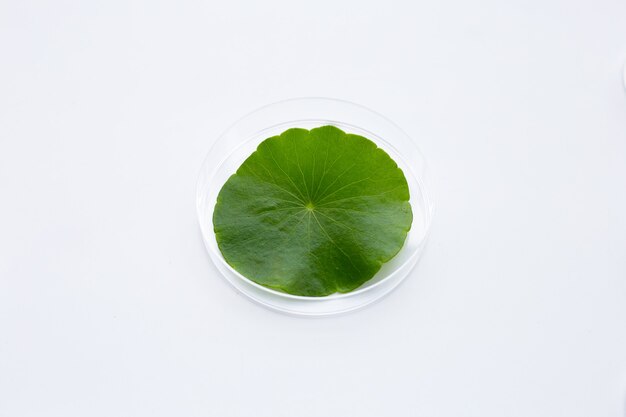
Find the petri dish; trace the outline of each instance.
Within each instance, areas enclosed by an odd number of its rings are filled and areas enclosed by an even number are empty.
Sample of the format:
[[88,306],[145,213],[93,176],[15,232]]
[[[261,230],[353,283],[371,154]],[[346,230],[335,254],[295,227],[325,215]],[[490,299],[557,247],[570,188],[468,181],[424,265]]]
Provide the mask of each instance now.
[[[434,206],[429,189],[427,163],[416,143],[403,131],[387,118],[363,106],[338,99],[322,98],[295,98],[264,106],[246,115],[232,125],[213,142],[202,166],[197,185],[197,214],[204,243],[211,259],[220,273],[235,289],[254,301],[268,308],[287,314],[301,316],[326,316],[350,312],[369,305],[385,296],[398,286],[409,274],[420,258],[428,237],[434,211]],[[347,132],[359,134],[373,141],[393,158],[406,176],[410,193],[410,202],[414,216],[412,226],[402,249],[391,261],[387,262],[373,278],[352,292],[319,297],[297,296],[270,289],[253,282],[235,270],[225,261],[218,247],[213,229],[212,217],[218,193],[227,180],[262,141],[293,127],[309,129],[324,125],[334,125]]]

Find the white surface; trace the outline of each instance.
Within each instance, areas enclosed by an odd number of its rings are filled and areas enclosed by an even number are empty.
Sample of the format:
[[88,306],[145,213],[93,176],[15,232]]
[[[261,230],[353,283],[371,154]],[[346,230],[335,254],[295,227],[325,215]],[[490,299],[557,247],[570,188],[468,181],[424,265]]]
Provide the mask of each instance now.
[[[626,103],[621,73],[626,55],[626,3],[620,0],[516,2],[443,0],[424,2],[156,2],[152,1],[58,2],[2,1],[0,8],[0,417],[41,416],[377,416],[514,416],[623,417],[626,405]],[[420,265],[398,291],[370,308],[349,316],[317,320],[296,319],[270,312],[237,295],[216,273],[203,247],[195,216],[195,180],[210,140],[243,113],[281,98],[312,95],[338,97],[361,103],[390,117],[416,138],[431,164],[438,207],[431,239]]]

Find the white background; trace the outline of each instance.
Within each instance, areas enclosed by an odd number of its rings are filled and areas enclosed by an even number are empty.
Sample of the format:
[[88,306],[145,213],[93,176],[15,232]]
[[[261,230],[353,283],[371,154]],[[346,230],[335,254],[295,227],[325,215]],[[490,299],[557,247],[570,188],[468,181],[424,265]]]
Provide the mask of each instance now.
[[[513,2],[483,0],[251,2],[134,1],[1,1],[0,6],[0,417],[41,416],[381,417],[444,416],[623,417],[626,411],[626,98],[620,75],[626,56],[626,3],[620,0],[537,0]],[[195,213],[195,185],[201,162],[215,137],[237,118],[260,105],[290,97],[310,95],[343,98],[371,107],[394,120],[416,139],[431,165],[437,210],[429,245],[419,266],[396,292],[375,305],[352,315],[328,319],[297,319],[267,311],[239,295],[218,275],[203,248]]]

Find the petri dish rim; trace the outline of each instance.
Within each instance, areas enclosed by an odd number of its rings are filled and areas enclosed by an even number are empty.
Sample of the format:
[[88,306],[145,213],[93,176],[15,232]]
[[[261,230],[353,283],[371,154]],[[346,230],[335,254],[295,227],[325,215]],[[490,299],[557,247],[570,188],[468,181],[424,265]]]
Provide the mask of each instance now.
[[[204,197],[207,191],[204,183],[205,177],[213,178],[234,152],[256,140],[265,133],[280,127],[306,122],[321,124],[325,123],[351,127],[361,132],[365,132],[370,139],[376,138],[377,145],[384,144],[383,150],[392,149],[398,158],[402,158],[402,153],[394,144],[367,128],[337,119],[324,117],[315,118],[290,119],[277,123],[272,123],[262,127],[246,137],[230,149],[230,153],[224,156],[207,172],[206,167],[210,165],[216,157],[214,151],[223,139],[243,123],[257,115],[272,108],[292,104],[305,105],[309,102],[321,102],[350,107],[375,117],[387,124],[409,141],[414,150],[421,158],[422,172],[427,172],[427,164],[417,145],[401,128],[392,121],[379,113],[364,106],[344,100],[324,97],[305,97],[287,99],[262,106],[244,115],[229,126],[213,141],[202,164],[201,173],[198,179],[196,198],[198,219],[205,245],[210,254],[216,252],[211,258],[214,263],[217,258],[221,265],[247,284],[271,296],[288,300],[307,302],[313,301],[318,302],[355,298],[364,293],[372,291],[386,283],[410,263],[416,263],[416,258],[420,257],[429,235],[434,211],[434,203],[422,176],[418,175],[410,164],[404,161],[403,170],[409,170],[413,180],[417,182],[424,208],[423,219],[423,235],[414,249],[405,260],[391,271],[382,279],[347,293],[337,293],[320,297],[303,296],[285,293],[265,287],[247,278],[228,264],[219,251],[209,246],[208,238],[215,239],[212,226],[207,236],[204,223],[212,223],[203,216]],[[280,310],[291,314],[318,315],[339,314],[361,308],[357,305],[333,313],[309,314],[287,310],[267,303],[252,294],[247,293],[234,283],[218,268],[230,284],[256,302],[273,309]],[[404,279],[403,277],[399,282],[393,283],[392,287],[387,289],[376,299],[381,298],[394,290]]]

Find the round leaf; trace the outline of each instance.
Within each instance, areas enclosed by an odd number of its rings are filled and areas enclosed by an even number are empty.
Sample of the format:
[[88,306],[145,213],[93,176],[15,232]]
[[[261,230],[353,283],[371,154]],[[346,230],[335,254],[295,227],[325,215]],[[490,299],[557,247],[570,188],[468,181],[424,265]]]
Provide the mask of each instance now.
[[218,246],[225,259],[235,270],[256,283],[291,294],[310,296],[325,296],[336,292],[345,293],[353,290],[372,278],[382,265],[396,255],[403,245],[412,222],[408,185],[404,174],[388,154],[364,137],[346,133],[332,125],[309,130],[295,128],[265,140],[227,181],[218,195],[213,221]]

